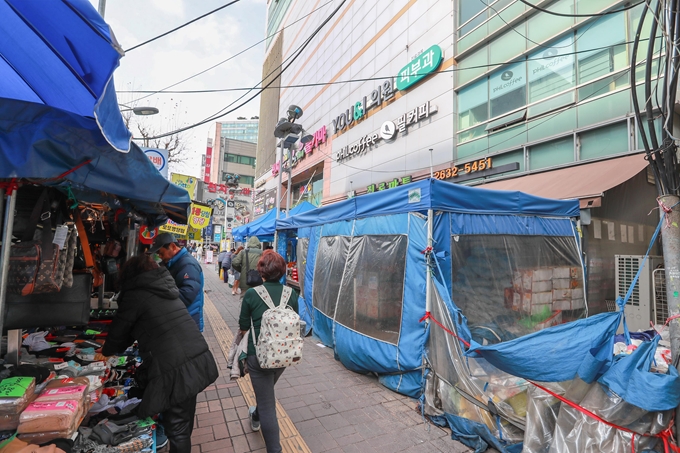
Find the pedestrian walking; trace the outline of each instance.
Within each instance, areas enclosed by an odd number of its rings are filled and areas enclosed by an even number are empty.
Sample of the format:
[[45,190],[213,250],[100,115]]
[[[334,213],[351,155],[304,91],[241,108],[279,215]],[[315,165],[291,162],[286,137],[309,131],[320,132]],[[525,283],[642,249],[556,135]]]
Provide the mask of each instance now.
[[139,255],[128,260],[122,268],[119,282],[121,290],[118,300],[118,309],[110,327],[102,353],[107,356],[122,353],[136,340],[139,344],[140,355],[143,361],[135,373],[135,378],[142,392],[142,400],[137,409],[137,415],[141,418],[161,414],[161,422],[169,441],[171,453],[190,453],[197,394],[215,381],[219,375],[218,368],[206,342],[186,309],[174,280],[167,269],[159,266],[149,255]]
[[235,250],[233,248],[229,251],[225,251],[225,254],[221,263],[221,268],[223,271],[223,279],[224,283],[228,283],[228,276],[231,269],[232,262],[232,258],[234,254]]
[[[248,334],[247,366],[256,399],[257,406],[249,408],[249,414],[252,430],[258,432],[261,428],[266,447],[267,453],[278,453],[282,452],[276,409],[275,385],[286,368],[273,368],[265,369],[261,368],[256,355],[256,351],[252,333],[246,332],[250,329],[254,329],[254,337],[258,338],[263,314],[269,307],[253,288],[246,290],[243,298],[239,320],[240,334]],[[269,294],[273,302],[278,305],[282,298],[284,286],[279,283],[280,278],[285,274],[286,268],[284,259],[276,252],[269,250],[260,255],[256,268],[262,278],[264,287]],[[298,295],[294,290],[289,298],[288,305],[297,313],[298,311]]]
[[233,262],[236,256],[238,256],[244,250],[244,246],[239,246],[232,257],[232,266],[231,268],[234,274],[234,283],[232,287],[232,295],[241,294],[241,291],[239,286],[240,284],[241,272],[237,271],[233,266]]
[[218,274],[219,274],[222,268],[222,263],[225,256],[228,252],[226,249],[218,254],[217,261],[217,270]]
[[249,288],[246,282],[246,278],[248,270],[256,270],[258,261],[262,255],[261,242],[257,236],[251,236],[247,242],[247,248],[236,256],[232,261],[232,266],[244,276],[239,283],[239,288],[244,294]]

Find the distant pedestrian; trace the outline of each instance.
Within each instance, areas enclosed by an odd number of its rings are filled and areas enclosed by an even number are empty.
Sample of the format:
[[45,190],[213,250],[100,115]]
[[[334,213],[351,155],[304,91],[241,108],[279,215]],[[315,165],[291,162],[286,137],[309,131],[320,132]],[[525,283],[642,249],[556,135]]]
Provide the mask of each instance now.
[[223,272],[223,279],[224,283],[228,283],[228,278],[229,272],[231,268],[232,262],[232,258],[235,251],[233,248],[229,251],[225,251],[223,258],[220,265]]
[[[257,406],[248,408],[252,431],[257,431],[261,429],[266,446],[267,453],[278,453],[282,452],[276,409],[275,385],[286,368],[262,369],[257,358],[252,333],[246,332],[253,327],[255,339],[259,337],[262,316],[268,307],[255,290],[251,288],[246,291],[242,302],[239,320],[240,334],[248,334],[247,366],[253,388],[256,398]],[[280,278],[285,274],[286,266],[284,259],[278,254],[271,250],[266,250],[258,261],[256,269],[264,281],[263,285],[276,305],[280,303],[284,287],[279,282]],[[297,313],[298,311],[298,295],[294,290],[287,304]]]
[[222,267],[222,263],[225,256],[228,252],[226,249],[218,254],[217,261],[218,267],[217,265],[217,269],[218,275]]
[[233,266],[233,262],[236,257],[244,250],[244,246],[239,246],[234,253],[232,257],[232,266],[231,268],[234,274],[234,283],[232,289],[232,295],[240,294],[241,292],[239,287],[241,275],[241,272],[237,271]]
[[239,287],[244,294],[250,287],[246,284],[247,279],[246,278],[248,270],[256,270],[258,261],[262,255],[261,242],[257,236],[251,236],[247,242],[248,248],[241,252],[233,259],[232,264],[233,267],[242,274],[243,278],[240,280]]

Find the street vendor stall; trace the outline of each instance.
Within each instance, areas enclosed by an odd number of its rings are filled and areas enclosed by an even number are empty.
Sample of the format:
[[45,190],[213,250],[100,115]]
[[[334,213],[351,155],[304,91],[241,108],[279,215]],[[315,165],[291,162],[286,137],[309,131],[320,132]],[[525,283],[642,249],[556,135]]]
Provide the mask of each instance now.
[[[111,419],[110,414],[95,415],[115,406],[120,414],[133,398],[129,393],[139,359],[134,347],[118,357],[106,358],[96,352],[102,345],[112,309],[89,311],[93,288],[111,288],[113,279],[105,284],[103,276],[115,274],[124,257],[134,254],[138,225],[158,226],[169,218],[185,223],[190,200],[186,191],[167,182],[133,142],[119,112],[112,75],[123,52],[106,24],[87,0],[64,0],[44,3],[0,0],[0,169],[0,213],[2,217],[0,255],[0,332],[9,329],[5,364],[0,370],[0,450],[25,443],[44,443],[59,439],[74,439],[81,422],[94,427],[90,436],[77,438],[84,451],[98,445],[116,445],[130,452],[154,448],[153,420]],[[134,435],[110,437],[114,424]]]

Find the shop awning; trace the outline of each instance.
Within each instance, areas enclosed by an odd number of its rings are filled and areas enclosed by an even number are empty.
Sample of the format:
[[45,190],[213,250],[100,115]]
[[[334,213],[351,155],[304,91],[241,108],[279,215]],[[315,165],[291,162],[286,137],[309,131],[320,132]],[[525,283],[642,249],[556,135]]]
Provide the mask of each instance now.
[[520,191],[545,198],[564,199],[579,199],[581,208],[596,207],[600,206],[604,192],[632,178],[646,168],[647,164],[643,154],[636,154],[623,157],[581,165],[484,184],[475,187],[497,190]]

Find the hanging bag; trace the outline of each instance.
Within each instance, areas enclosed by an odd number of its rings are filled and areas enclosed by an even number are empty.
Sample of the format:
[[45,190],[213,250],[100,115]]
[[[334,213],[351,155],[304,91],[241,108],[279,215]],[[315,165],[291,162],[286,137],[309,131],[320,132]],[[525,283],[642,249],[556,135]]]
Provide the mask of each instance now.
[[246,276],[246,284],[251,287],[256,287],[262,285],[263,281],[258,271],[254,269],[250,269],[250,264],[248,254],[248,250],[245,251],[246,269],[247,269]]
[[[53,235],[51,225],[51,215],[49,198],[47,189],[45,188],[33,210],[21,242],[10,247],[10,263],[8,292],[12,294],[20,294],[24,296],[32,294],[56,292],[60,290],[62,281],[59,277],[59,247],[53,244]],[[39,240],[34,240],[35,232],[39,220],[42,224],[42,231]],[[63,268],[62,268],[61,276],[63,280]]]
[[259,337],[255,338],[254,327],[251,320],[251,331],[258,361],[261,368],[266,369],[280,368],[299,363],[302,357],[303,340],[301,336],[300,323],[300,317],[288,304],[293,290],[289,287],[283,287],[280,303],[276,307],[264,285],[253,288],[269,308],[262,315]]

